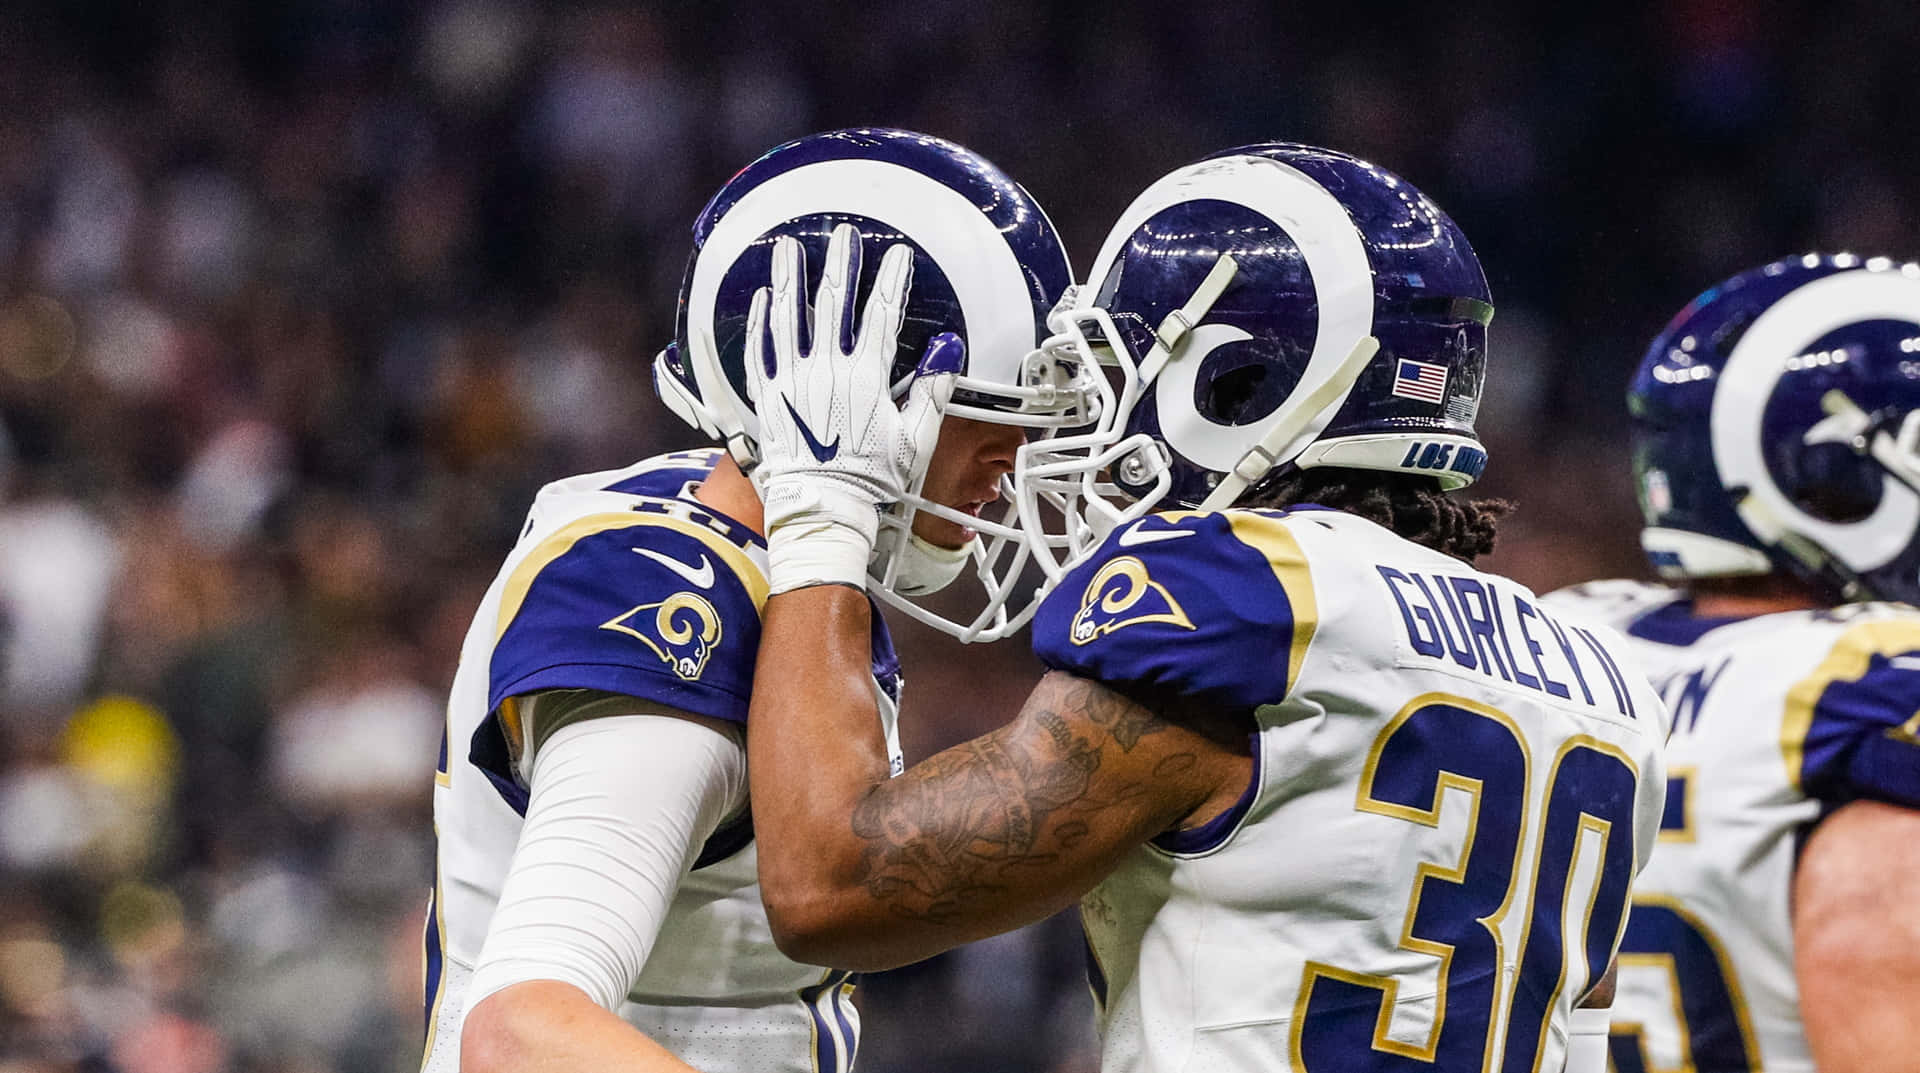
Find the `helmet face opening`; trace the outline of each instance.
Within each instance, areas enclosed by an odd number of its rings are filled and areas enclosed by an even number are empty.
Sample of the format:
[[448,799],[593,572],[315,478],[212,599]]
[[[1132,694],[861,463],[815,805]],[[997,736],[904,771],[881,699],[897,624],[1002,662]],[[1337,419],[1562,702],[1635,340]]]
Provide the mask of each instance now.
[[[896,395],[902,394],[927,344],[938,333],[951,332],[966,340],[966,361],[945,414],[1048,432],[1091,420],[1093,368],[1043,355],[1037,347],[1045,317],[1070,282],[1070,269],[1053,225],[1027,192],[982,158],[955,144],[912,132],[873,128],[817,134],[776,148],[732,177],[703,211],[694,228],[694,250],[682,285],[674,342],[655,362],[661,399],[682,419],[726,443],[737,461],[749,468],[757,459],[759,429],[744,364],[748,312],[754,292],[769,284],[774,242],[793,236],[807,253],[807,295],[817,290],[830,234],[843,222],[860,230],[864,249],[855,300],[863,303],[877,276],[881,251],[900,243],[913,249],[913,279],[891,374]],[[875,595],[948,632],[970,640],[1003,636],[1024,621],[1025,608],[1008,605],[1015,588],[998,573],[1020,571],[1026,558],[987,545],[1021,540],[945,505],[927,502],[916,490],[886,518],[874,563]],[[944,559],[937,569],[920,560],[908,534],[915,513],[924,509],[980,532],[971,571],[989,597],[985,608],[961,622],[918,601],[950,573]]]

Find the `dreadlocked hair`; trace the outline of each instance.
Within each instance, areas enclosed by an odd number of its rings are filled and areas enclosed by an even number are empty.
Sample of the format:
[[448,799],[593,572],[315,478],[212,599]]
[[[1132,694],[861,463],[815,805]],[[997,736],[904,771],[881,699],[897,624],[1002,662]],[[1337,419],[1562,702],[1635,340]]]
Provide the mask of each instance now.
[[1420,475],[1335,468],[1294,469],[1236,505],[1251,507],[1284,508],[1309,502],[1364,517],[1413,542],[1469,563],[1494,550],[1499,520],[1514,508],[1507,499],[1458,499],[1443,492],[1434,478]]

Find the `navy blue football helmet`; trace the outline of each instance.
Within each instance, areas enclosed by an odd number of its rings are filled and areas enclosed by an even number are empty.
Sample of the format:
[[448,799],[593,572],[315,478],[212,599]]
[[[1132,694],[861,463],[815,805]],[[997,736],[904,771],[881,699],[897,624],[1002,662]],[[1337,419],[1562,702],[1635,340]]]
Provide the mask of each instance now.
[[1689,303],[1651,344],[1629,390],[1636,483],[1645,521],[1642,542],[1652,564],[1666,578],[1688,578],[1789,573],[1840,599],[1891,599],[1920,604],[1920,268],[1879,259],[1809,254],[1748,271],[1710,289]]
[[[1090,386],[1102,378],[1074,356],[1040,351],[1047,315],[1071,282],[1070,268],[1056,230],[1030,194],[987,161],[957,144],[922,134],[892,129],[851,129],[813,135],[775,148],[733,176],[702,211],[693,228],[694,246],[680,294],[675,340],[654,362],[659,397],[683,420],[724,443],[743,468],[756,463],[759,428],[744,367],[748,310],[755,290],[769,286],[773,245],[782,235],[798,238],[807,254],[809,294],[818,286],[830,234],[841,223],[852,223],[872,250],[905,243],[914,250],[912,283],[893,367],[896,397],[903,392],[930,338],[947,331],[965,339],[966,362],[944,414],[1047,431],[1089,422],[1101,396]],[[1017,628],[1024,616],[1006,606],[1027,556],[1008,481],[1002,489],[1002,518],[965,514],[912,493],[885,517],[872,571],[877,595],[930,624],[966,639],[991,639]],[[924,509],[979,533],[967,554],[988,596],[988,607],[964,623],[904,599],[933,591],[962,572],[966,562],[940,554],[909,535],[914,513]],[[863,257],[858,290],[871,289],[881,258]]]
[[1029,445],[1016,471],[1030,540],[1047,506],[1067,516],[1066,537],[1035,549],[1044,567],[1058,568],[1050,546],[1080,552],[1112,527],[1163,501],[1202,509],[1226,508],[1298,468],[1339,467],[1425,474],[1450,490],[1477,478],[1487,457],[1472,428],[1481,396],[1492,307],[1484,272],[1463,233],[1430,199],[1391,173],[1345,154],[1296,144],[1266,143],[1230,150],[1177,170],[1142,192],[1111,230],[1084,288],[1049,321],[1056,334],[1046,344],[1119,369],[1119,394],[1091,431]]

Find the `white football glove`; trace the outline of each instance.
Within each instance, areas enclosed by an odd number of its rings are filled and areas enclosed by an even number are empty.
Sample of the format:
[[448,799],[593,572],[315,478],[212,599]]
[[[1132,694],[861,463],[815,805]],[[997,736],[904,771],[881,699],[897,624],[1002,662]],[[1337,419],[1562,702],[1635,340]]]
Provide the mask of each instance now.
[[759,461],[750,476],[765,506],[772,594],[817,584],[839,583],[864,588],[882,510],[899,500],[923,473],[937,441],[942,413],[965,355],[958,337],[944,333],[931,343],[910,386],[904,409],[895,405],[890,394],[890,376],[911,279],[912,249],[901,243],[888,249],[856,332],[851,320],[859,274],[860,235],[852,225],[842,224],[831,234],[822,281],[812,311],[812,346],[801,354],[800,330],[805,276],[801,246],[791,236],[777,239],[772,259],[772,287],[758,290],[750,306],[745,361],[761,427]]

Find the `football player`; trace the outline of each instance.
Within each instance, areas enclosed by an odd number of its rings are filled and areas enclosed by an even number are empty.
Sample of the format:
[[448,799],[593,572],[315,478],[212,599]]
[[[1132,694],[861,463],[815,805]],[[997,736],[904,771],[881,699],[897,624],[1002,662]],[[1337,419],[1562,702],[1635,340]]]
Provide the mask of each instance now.
[[[865,518],[894,499],[930,443],[924,418],[899,419],[873,370],[890,322],[863,324],[856,347],[801,342],[800,249],[779,243],[763,310],[761,412],[787,415],[752,475],[768,505],[772,572],[748,739],[763,885],[777,942],[797,957],[861,969],[891,966],[1080,904],[1108,1071],[1565,1069],[1576,1004],[1592,999],[1623,928],[1630,881],[1653,847],[1665,784],[1660,703],[1605,626],[1543,609],[1527,588],[1469,565],[1492,545],[1499,507],[1448,495],[1478,477],[1486,457],[1473,432],[1492,310],[1483,273],[1464,236],[1436,205],[1396,176],[1343,154],[1285,143],[1241,147],[1173,172],[1140,195],[1110,233],[1085,289],[1052,317],[1048,348],[1115,375],[1088,429],[1021,447],[1014,477],[1023,530],[1051,585],[1033,620],[1034,650],[1050,669],[1013,722],[891,778],[866,676]],[[1585,1070],[1604,1068],[1606,1012],[1583,1016]],[[830,283],[815,303],[815,320],[833,315],[843,284]],[[931,354],[920,373],[938,400],[944,365]],[[828,264],[828,280],[852,279],[852,261]]]
[[1650,345],[1629,393],[1644,549],[1667,586],[1612,580],[1549,596],[1553,606],[1579,606],[1612,619],[1630,637],[1673,712],[1666,806],[1656,852],[1635,893],[1622,953],[1611,1051],[1619,1073],[1662,1070],[1863,1072],[1920,1069],[1920,1026],[1911,1015],[1920,945],[1920,631],[1920,417],[1920,269],[1845,256],[1807,255],[1743,273],[1698,296]]
[[[794,961],[775,948],[757,887],[743,736],[768,571],[760,501],[728,450],[676,452],[619,470],[568,478],[544,488],[471,626],[454,683],[435,794],[439,876],[427,925],[427,1071],[566,1070],[843,1071],[850,1067],[859,1029],[848,974]],[[901,246],[890,271],[919,267],[920,286],[893,314],[958,377],[937,456],[906,503],[926,507],[917,523],[892,518],[874,563],[876,596],[905,603],[975,566],[983,581],[992,577],[983,549],[935,512],[970,519],[990,502],[1029,430],[1076,417],[1072,382],[1049,379],[1034,353],[1046,314],[1068,284],[1069,268],[1053,228],[1026,192],[973,153],[940,140],[900,131],[856,130],[809,137],[774,150],[731,179],[699,217],[674,345],[655,363],[659,390],[675,411],[745,457],[760,428],[745,393],[742,341],[752,291],[765,280],[774,237],[824,246],[836,225],[851,221]],[[892,757],[899,667],[878,614],[862,647],[875,738]],[[990,610],[948,629],[992,633],[1007,617],[990,597]],[[972,345],[965,363],[948,342],[959,333]]]

